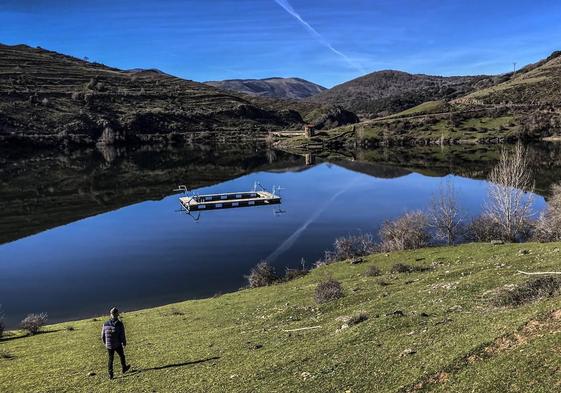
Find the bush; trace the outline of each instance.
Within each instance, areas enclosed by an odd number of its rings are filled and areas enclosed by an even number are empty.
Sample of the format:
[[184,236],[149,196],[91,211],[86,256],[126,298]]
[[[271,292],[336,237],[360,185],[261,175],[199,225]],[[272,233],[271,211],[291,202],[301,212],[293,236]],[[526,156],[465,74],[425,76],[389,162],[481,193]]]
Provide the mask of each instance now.
[[371,254],[376,250],[376,246],[374,242],[371,234],[361,234],[357,235],[350,235],[337,238],[334,243],[334,249],[335,259],[340,261],[341,260],[349,259],[355,257],[365,256]]
[[256,265],[250,272],[249,276],[247,276],[248,282],[250,287],[253,288],[267,286],[273,284],[277,282],[279,278],[275,273],[274,268],[267,261],[263,260]]
[[27,317],[22,320],[20,325],[22,329],[26,330],[31,335],[38,333],[41,328],[47,323],[48,316],[45,312],[40,314],[31,314],[27,315]]
[[308,274],[309,270],[302,268],[303,269],[298,268],[294,269],[288,268],[286,268],[284,279],[284,281],[290,281],[304,276]]
[[543,214],[541,215],[536,224],[534,234],[534,239],[542,242],[561,241],[561,182],[553,186],[551,190],[551,196],[548,201],[548,206]]
[[424,247],[428,245],[431,239],[428,229],[428,220],[424,213],[418,212],[409,212],[393,221],[386,221],[380,229],[379,234],[381,240],[380,247],[383,252],[400,251],[410,249],[416,249]]
[[382,271],[376,266],[371,266],[364,272],[365,276],[370,277],[374,277],[382,275]]
[[542,298],[555,296],[561,292],[561,278],[550,276],[544,276],[535,279],[531,279],[522,284],[517,286],[512,289],[506,289],[499,292],[493,300],[493,304],[497,306],[517,306]]
[[332,278],[329,278],[324,281],[320,282],[316,287],[315,292],[315,298],[316,302],[321,304],[324,303],[341,298],[343,296],[343,292],[342,287],[340,282]]
[[476,217],[468,224],[466,232],[466,238],[471,241],[476,242],[490,242],[490,241],[502,239],[501,230],[500,228],[493,218],[486,214],[479,215],[481,216]]

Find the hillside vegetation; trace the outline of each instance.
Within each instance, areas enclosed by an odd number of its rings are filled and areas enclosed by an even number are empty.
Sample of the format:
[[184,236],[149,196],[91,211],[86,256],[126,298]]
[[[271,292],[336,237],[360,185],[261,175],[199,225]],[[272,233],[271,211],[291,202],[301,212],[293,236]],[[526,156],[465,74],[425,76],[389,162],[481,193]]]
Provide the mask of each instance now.
[[[401,392],[433,391],[438,392],[554,392],[561,382],[561,361],[558,350],[561,327],[561,302],[558,279],[548,278],[537,281],[516,271],[559,270],[561,259],[560,244],[471,244],[448,248],[431,248],[415,251],[371,255],[358,264],[336,263],[315,269],[305,277],[281,284],[224,295],[210,299],[191,301],[123,314],[128,336],[127,356],[133,367],[129,374],[109,382],[106,375],[106,354],[98,336],[104,317],[47,326],[43,333],[26,337],[20,332],[9,333],[0,343],[0,391],[7,392],[88,392],[96,391],[151,392],[187,391],[192,392]],[[328,277],[338,280],[344,289],[342,298],[318,305],[314,299],[315,287]]]
[[461,76],[447,77],[413,74],[391,70],[385,70],[372,73],[341,84],[310,98],[310,101],[323,104],[340,105],[349,110],[367,117],[373,117],[395,113],[414,107],[427,101],[442,100],[449,100],[462,96],[479,88],[494,85],[500,78],[488,76]]
[[265,79],[238,79],[218,81],[209,81],[205,83],[223,90],[228,90],[258,96],[283,99],[301,99],[313,96],[327,89],[324,87],[300,78],[267,78]]
[[[125,71],[38,48],[32,48],[24,45],[8,46],[0,44],[0,141],[39,144],[113,144],[137,142],[160,144],[191,142],[195,139],[223,139],[230,136],[233,140],[263,138],[269,130],[300,129],[309,112],[325,113],[320,105],[253,97],[237,93],[222,91],[207,85],[174,77],[157,70],[135,70]],[[339,126],[345,122],[336,122]]]
[[[451,81],[470,81],[474,83],[461,84],[451,96],[435,99],[435,94],[429,97],[425,94],[434,90],[430,86],[437,86],[430,79],[421,79],[421,90],[414,94],[423,101],[416,106],[406,105],[388,110],[386,115],[331,130],[310,140],[300,137],[277,144],[281,148],[290,150],[323,149],[338,146],[357,146],[369,147],[395,145],[405,145],[484,144],[536,140],[547,138],[558,139],[561,134],[561,52],[554,52],[551,56],[539,62],[527,66],[515,73],[492,78],[478,77],[474,79],[452,79]],[[400,92],[389,81],[403,79],[406,86],[416,86],[415,82],[407,82],[411,75],[391,72],[391,77],[382,73],[375,79],[381,87],[377,94],[359,93],[349,95],[359,103],[364,103],[380,94]],[[452,97],[463,89],[463,96]]]

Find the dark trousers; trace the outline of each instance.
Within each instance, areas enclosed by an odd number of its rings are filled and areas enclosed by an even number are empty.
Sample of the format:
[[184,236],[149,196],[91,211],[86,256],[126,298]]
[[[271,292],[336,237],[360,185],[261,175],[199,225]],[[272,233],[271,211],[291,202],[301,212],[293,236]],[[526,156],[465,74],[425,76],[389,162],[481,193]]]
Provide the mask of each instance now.
[[113,376],[113,369],[114,355],[116,351],[119,356],[121,364],[123,370],[125,369],[126,365],[125,355],[123,346],[119,346],[119,347],[112,349],[107,349],[108,353],[108,371],[110,376]]

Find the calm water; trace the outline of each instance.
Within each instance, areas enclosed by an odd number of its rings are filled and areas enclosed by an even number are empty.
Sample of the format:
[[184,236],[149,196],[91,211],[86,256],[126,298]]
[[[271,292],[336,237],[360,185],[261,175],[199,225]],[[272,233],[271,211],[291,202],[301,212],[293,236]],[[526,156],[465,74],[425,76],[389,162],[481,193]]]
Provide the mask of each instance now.
[[[64,320],[103,314],[113,305],[129,310],[235,290],[246,284],[244,276],[260,259],[268,259],[282,272],[286,266],[299,266],[302,257],[310,264],[319,259],[337,236],[365,232],[376,232],[382,222],[412,209],[424,209],[441,182],[450,180],[455,184],[463,207],[471,216],[479,213],[486,191],[486,182],[455,175],[428,176],[400,168],[382,166],[372,163],[322,163],[305,167],[301,157],[283,157],[275,167],[276,157],[269,157],[255,164],[238,165],[239,170],[214,177],[221,178],[216,184],[197,188],[198,193],[249,190],[257,180],[267,187],[278,185],[283,187],[281,205],[203,212],[198,221],[179,211],[178,195],[170,193],[180,178],[192,176],[194,171],[217,171],[217,163],[198,167],[181,163],[178,178],[168,175],[169,164],[137,171],[138,179],[127,184],[145,181],[151,185],[154,172],[165,174],[155,190],[128,189],[121,178],[129,178],[131,161],[115,161],[82,176],[88,179],[112,176],[118,179],[118,185],[99,186],[93,190],[75,189],[67,184],[77,177],[73,171],[60,173],[50,181],[54,196],[46,199],[48,215],[41,216],[40,209],[24,196],[18,196],[15,190],[4,196],[4,209],[22,205],[31,210],[27,219],[24,213],[17,216],[2,217],[6,224],[0,227],[24,229],[19,239],[11,241],[8,233],[3,234],[8,241],[0,246],[0,301],[8,323],[14,326],[26,313],[47,311],[52,321]],[[102,194],[105,199],[98,210],[90,210],[96,199],[89,194]],[[61,221],[57,218],[69,210],[77,212]],[[544,207],[543,197],[537,197],[536,209]],[[142,202],[133,203],[137,194],[146,194]],[[57,194],[57,188],[68,188],[68,192]],[[168,195],[161,198],[153,193]],[[35,214],[39,221],[32,222]]]

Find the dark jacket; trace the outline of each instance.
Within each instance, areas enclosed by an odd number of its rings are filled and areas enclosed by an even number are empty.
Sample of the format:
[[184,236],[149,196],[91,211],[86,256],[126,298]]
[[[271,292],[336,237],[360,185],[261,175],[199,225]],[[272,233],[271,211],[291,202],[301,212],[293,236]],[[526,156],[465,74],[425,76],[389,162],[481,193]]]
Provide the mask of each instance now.
[[102,340],[105,345],[107,349],[114,349],[118,348],[122,346],[126,346],[126,340],[124,324],[120,320],[116,319],[111,319],[103,324],[101,335]]

